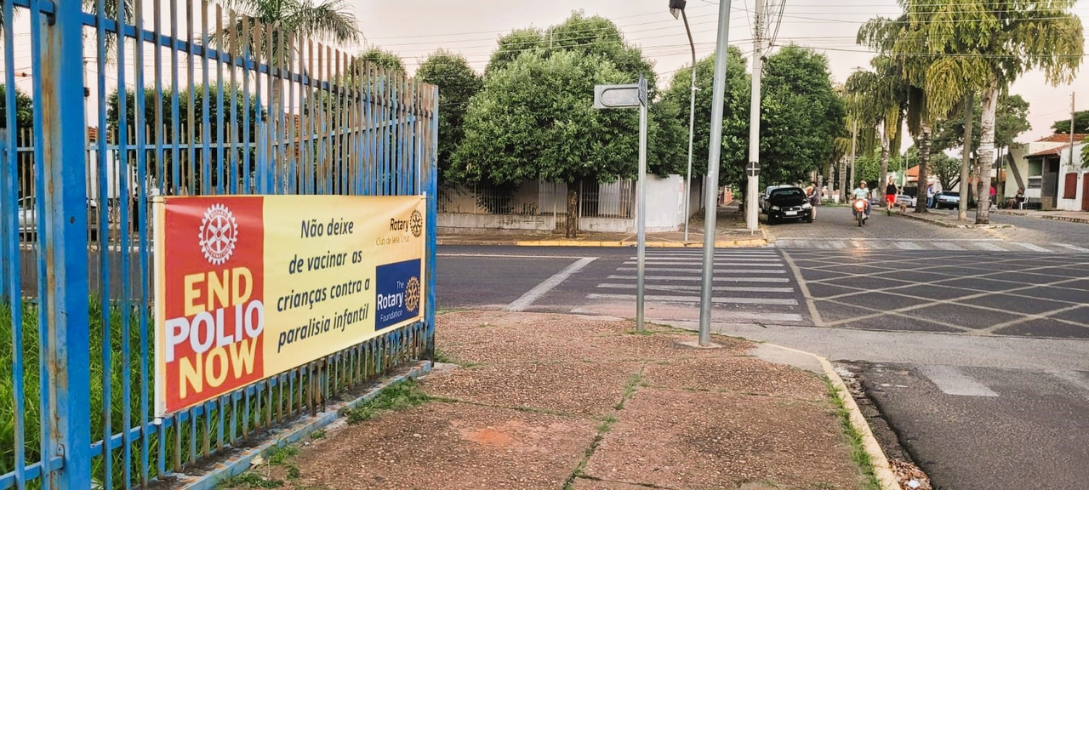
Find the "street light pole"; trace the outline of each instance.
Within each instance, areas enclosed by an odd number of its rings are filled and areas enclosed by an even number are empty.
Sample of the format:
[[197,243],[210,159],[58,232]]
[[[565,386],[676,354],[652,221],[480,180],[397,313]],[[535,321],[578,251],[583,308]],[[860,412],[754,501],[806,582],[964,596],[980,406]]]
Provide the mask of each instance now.
[[719,19],[714,71],[713,96],[708,158],[707,187],[705,194],[705,221],[699,333],[699,346],[710,346],[711,305],[714,273],[714,254],[717,229],[717,214],[719,171],[721,156],[722,134],[731,0],[719,0]]
[[764,0],[756,0],[755,7],[754,38],[754,54],[752,64],[749,155],[750,168],[752,172],[748,173],[746,198],[747,214],[747,225],[752,233],[759,227],[759,212],[758,205],[760,184],[759,179],[761,100],[762,70],[764,50],[763,28]]
[[693,160],[694,124],[696,85],[696,67],[697,63],[694,42],[685,10],[687,0],[670,0],[670,10],[675,18],[680,14],[683,19],[690,44],[692,56],[691,79],[690,120],[688,155],[688,166],[684,208],[685,221],[684,242],[688,244],[689,238],[690,208]]

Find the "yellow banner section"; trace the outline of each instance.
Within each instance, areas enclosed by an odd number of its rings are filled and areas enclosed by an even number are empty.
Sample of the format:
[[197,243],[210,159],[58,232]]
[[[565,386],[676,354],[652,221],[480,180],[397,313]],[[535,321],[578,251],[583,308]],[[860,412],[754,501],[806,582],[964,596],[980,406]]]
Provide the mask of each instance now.
[[156,200],[156,411],[161,417],[353,346],[424,317],[426,284],[426,199],[422,196],[197,196]]
[[283,372],[405,324],[422,319],[425,311],[425,197],[278,196],[265,198],[265,369],[269,373]]

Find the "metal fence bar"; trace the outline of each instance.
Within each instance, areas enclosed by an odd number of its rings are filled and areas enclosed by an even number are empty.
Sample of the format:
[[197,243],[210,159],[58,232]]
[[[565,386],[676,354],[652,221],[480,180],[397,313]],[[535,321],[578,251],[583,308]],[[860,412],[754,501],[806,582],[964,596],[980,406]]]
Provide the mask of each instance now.
[[[149,17],[141,0],[118,4],[107,18],[107,2],[96,0],[91,10],[39,0],[1,0],[4,20],[6,129],[0,130],[0,253],[0,301],[11,308],[1,318],[13,331],[0,336],[0,360],[17,402],[31,401],[42,414],[29,435],[24,411],[11,413],[10,435],[0,428],[1,488],[92,486],[91,475],[103,487],[145,486],[308,408],[324,408],[329,398],[410,358],[424,356],[433,341],[436,199],[434,90],[319,44],[315,60],[314,44],[233,13],[225,24],[223,9],[207,0],[157,0]],[[152,282],[148,205],[153,188],[165,194],[250,193],[429,194],[428,319],[166,418],[151,420]],[[13,60],[17,46],[11,24],[15,4],[31,10],[29,49],[34,62],[34,131],[20,145]],[[96,120],[84,120],[84,107],[69,102],[82,87],[82,32],[97,53]],[[62,9],[63,19],[45,18],[43,10]],[[66,54],[57,51],[57,37],[71,44]],[[80,344],[72,339],[84,310]],[[41,358],[25,345],[41,342]],[[63,110],[50,94],[69,103]],[[58,171],[70,176],[58,185]]]

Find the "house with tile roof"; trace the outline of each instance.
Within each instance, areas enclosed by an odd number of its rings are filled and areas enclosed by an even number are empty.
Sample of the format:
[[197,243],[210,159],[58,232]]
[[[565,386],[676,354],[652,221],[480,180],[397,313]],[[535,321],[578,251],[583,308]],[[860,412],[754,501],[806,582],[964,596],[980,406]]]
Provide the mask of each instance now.
[[1081,151],[1088,135],[1075,133],[1072,146],[1070,134],[1053,134],[1035,141],[1011,146],[1004,162],[1010,172],[1004,188],[1005,198],[1013,198],[1019,188],[1024,188],[1028,205],[1046,210],[1089,210],[1089,171],[1082,170]]

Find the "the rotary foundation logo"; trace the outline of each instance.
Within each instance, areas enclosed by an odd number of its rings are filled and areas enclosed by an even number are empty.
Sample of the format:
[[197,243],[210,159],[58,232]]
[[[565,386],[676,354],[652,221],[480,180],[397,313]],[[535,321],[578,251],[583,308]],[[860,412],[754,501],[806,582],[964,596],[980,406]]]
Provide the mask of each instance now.
[[405,308],[412,313],[418,311],[421,295],[421,288],[419,278],[413,276],[407,283],[405,293]]
[[199,242],[205,258],[214,265],[221,265],[228,261],[234,252],[238,241],[238,228],[236,219],[230,209],[221,204],[214,204],[207,209],[203,218],[199,234]]
[[423,217],[418,210],[412,213],[409,223],[411,232],[414,237],[421,237],[423,230]]

